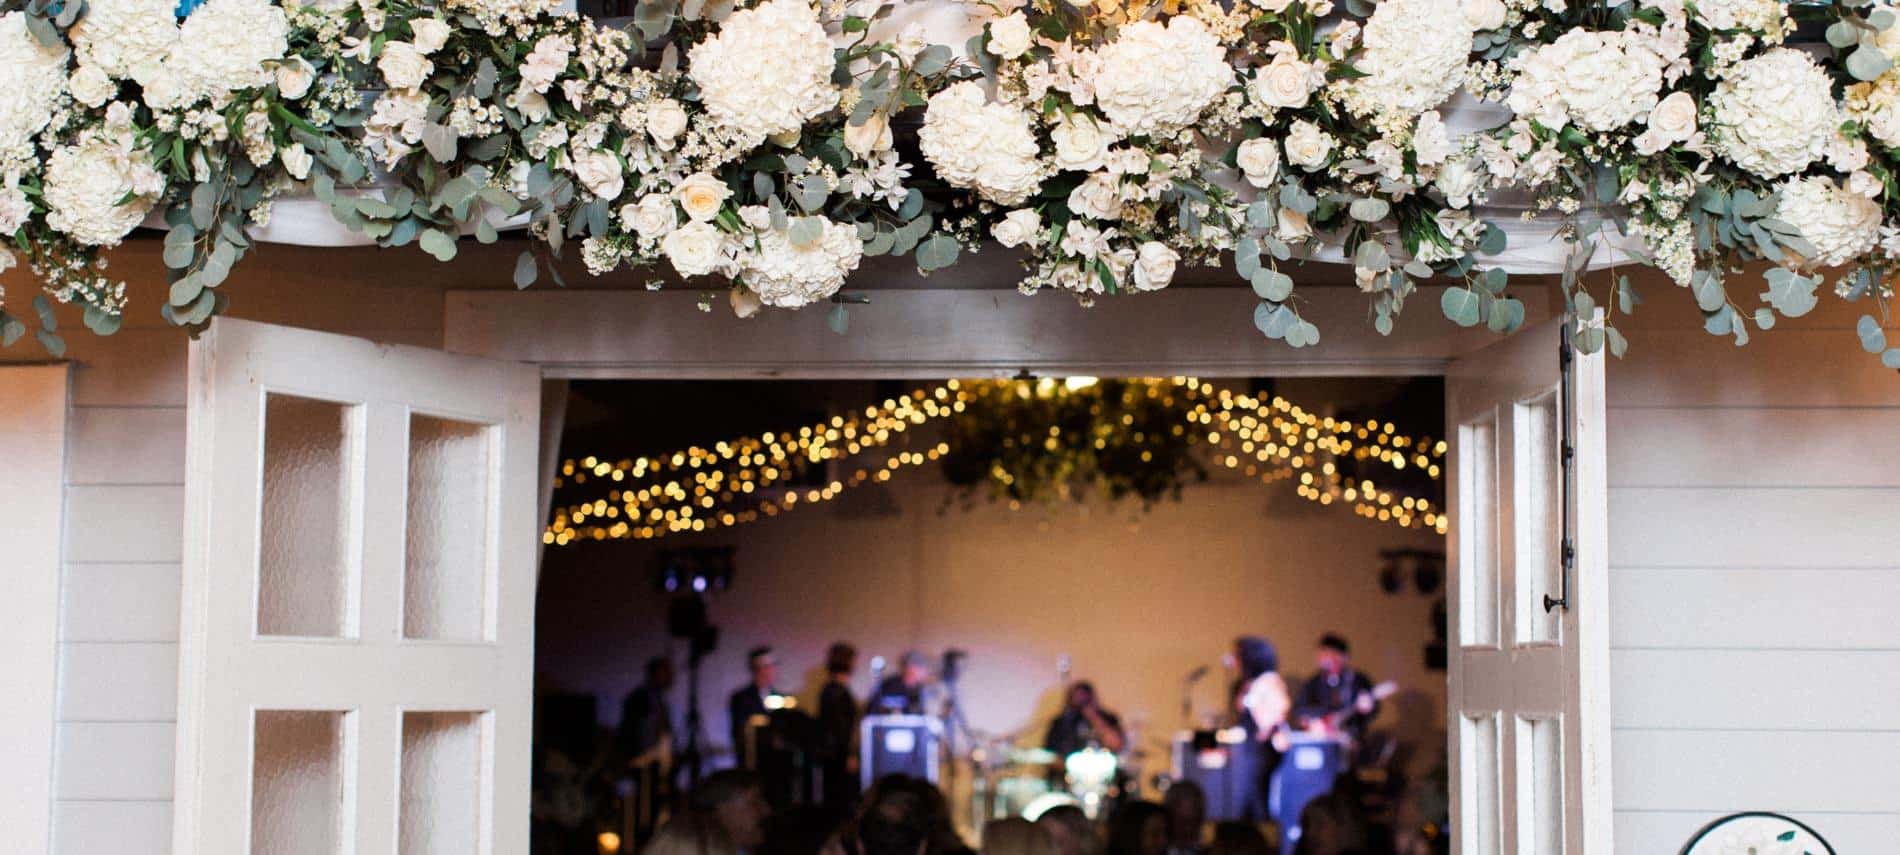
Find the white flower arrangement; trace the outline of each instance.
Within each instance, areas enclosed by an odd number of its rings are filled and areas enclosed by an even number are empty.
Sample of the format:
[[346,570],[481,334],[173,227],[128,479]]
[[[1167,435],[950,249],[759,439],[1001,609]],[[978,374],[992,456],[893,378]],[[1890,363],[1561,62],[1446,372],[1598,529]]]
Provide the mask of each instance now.
[[[725,279],[746,311],[834,302],[866,255],[909,255],[926,271],[953,264],[960,250],[988,239],[1023,254],[1026,292],[1052,286],[1087,297],[1167,288],[1185,267],[1229,263],[1262,299],[1255,321],[1266,335],[1297,345],[1318,341],[1277,265],[1332,246],[1349,258],[1381,331],[1423,279],[1463,281],[1444,308],[1454,321],[1508,331],[1523,317],[1502,272],[1483,260],[1503,248],[1504,231],[1484,221],[1486,199],[1501,188],[1526,191],[1583,258],[1603,239],[1637,240],[1649,262],[1695,292],[1709,329],[1738,336],[1809,308],[1828,268],[1845,268],[1837,294],[1883,298],[1900,266],[1900,91],[1900,30],[1886,5],[1785,6],[1772,0],[1643,0],[1607,8],[1581,30],[1554,5],[1506,0],[1383,0],[1366,16],[1277,0],[1231,9],[1206,0],[1156,7],[1109,3],[998,8],[972,18],[955,45],[930,45],[931,31],[888,24],[879,0],[845,6],[801,0],[743,0],[727,8],[637,18],[638,36],[553,11],[553,0],[444,0],[439,5],[208,0],[182,21],[160,0],[94,0],[78,15],[29,8],[0,15],[0,236],[55,299],[80,302],[94,330],[115,328],[124,288],[99,272],[98,253],[163,211],[171,319],[201,325],[223,305],[214,291],[283,192],[315,193],[343,224],[377,241],[451,257],[464,231],[492,242],[498,221],[525,221],[536,242],[516,266],[516,284],[531,284],[571,244],[592,273],[626,266]],[[1473,131],[1450,101],[1463,88],[1514,113],[1497,128]],[[1763,306],[1744,307],[1723,281],[1760,260],[1773,263]],[[1831,57],[1780,45],[1798,17],[1826,20]],[[1581,305],[1622,305],[1571,274],[1564,285]],[[1622,347],[1609,322],[1579,332],[1583,345]],[[25,328],[0,306],[0,344]]]

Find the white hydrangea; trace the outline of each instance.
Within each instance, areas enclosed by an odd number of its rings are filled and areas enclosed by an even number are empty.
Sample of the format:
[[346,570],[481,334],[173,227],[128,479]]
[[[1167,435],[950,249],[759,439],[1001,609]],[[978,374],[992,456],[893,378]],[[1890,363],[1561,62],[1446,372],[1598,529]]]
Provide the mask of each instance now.
[[81,65],[91,65],[115,79],[131,79],[142,82],[156,72],[177,41],[179,32],[173,0],[91,0],[83,17],[68,31]]
[[27,31],[24,12],[11,12],[0,16],[0,78],[6,82],[0,89],[0,172],[11,172],[33,158],[35,137],[50,121],[54,106],[65,89],[67,52],[62,49],[48,49]]
[[165,60],[162,76],[168,78],[165,96],[154,100],[151,86],[147,85],[147,98],[160,108],[186,105],[202,98],[217,98],[231,91],[266,85],[275,78],[269,62],[283,59],[288,46],[289,27],[285,11],[267,0],[209,0],[192,12],[179,29],[179,40]]
[[833,46],[813,7],[805,0],[770,0],[758,6],[734,13],[723,24],[718,34],[691,49],[689,75],[698,86],[710,117],[723,126],[749,134],[768,136],[799,130],[807,120],[828,111],[838,103],[839,93],[830,80],[834,65]]
[[744,257],[742,274],[747,285],[765,305],[786,308],[796,308],[827,299],[842,287],[848,275],[858,267],[862,257],[862,247],[855,225],[827,220],[823,221],[822,236],[805,246],[794,245],[787,230],[766,230],[759,233],[757,249]]
[[1462,0],[1387,0],[1380,2],[1362,30],[1363,53],[1355,66],[1367,76],[1338,83],[1343,104],[1355,115],[1376,120],[1383,132],[1397,135],[1408,129],[1417,115],[1440,105],[1463,84],[1474,33]]
[[1621,31],[1604,32],[1576,29],[1564,33],[1553,42],[1519,55],[1510,62],[1517,75],[1506,103],[1518,115],[1531,118],[1555,130],[1573,122],[1585,130],[1603,132],[1618,129],[1646,115],[1657,103],[1662,80],[1662,60],[1655,54],[1629,42]]
[[1873,249],[1881,227],[1881,211],[1878,203],[1864,195],[1846,190],[1831,179],[1823,177],[1789,178],[1780,188],[1776,217],[1796,226],[1815,251],[1808,261],[1813,267],[1840,266]]
[[1004,205],[1017,205],[1038,189],[1044,173],[1039,158],[1041,150],[1034,135],[1029,114],[1013,106],[989,103],[980,82],[963,80],[931,97],[919,136],[920,150],[942,179],[957,187],[975,190],[987,200]]
[[1791,48],[1778,48],[1737,64],[1710,96],[1714,119],[1711,137],[1716,151],[1747,171],[1770,178],[1798,171],[1822,156],[1839,125],[1839,113],[1833,99],[1829,77],[1807,53]]
[[1198,19],[1177,15],[1165,25],[1155,21],[1140,21],[1121,28],[1115,41],[1099,50],[1100,72],[1096,79],[1095,101],[1110,120],[1126,133],[1145,134],[1190,125],[1234,83],[1233,67],[1226,61],[1224,44]]
[[53,151],[45,170],[44,200],[48,208],[47,225],[85,245],[112,247],[143,221],[164,189],[164,178],[154,167],[148,151],[133,149],[128,143],[92,137]]

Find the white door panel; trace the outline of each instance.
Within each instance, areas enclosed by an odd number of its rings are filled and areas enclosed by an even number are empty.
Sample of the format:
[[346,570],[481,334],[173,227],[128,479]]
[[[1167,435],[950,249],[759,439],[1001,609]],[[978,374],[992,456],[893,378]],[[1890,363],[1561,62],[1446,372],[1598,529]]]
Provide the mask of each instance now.
[[[1450,656],[1453,847],[1462,855],[1588,855],[1611,851],[1604,413],[1602,356],[1574,355],[1570,382],[1566,385],[1558,352],[1564,329],[1554,320],[1454,362],[1447,384],[1449,423],[1450,590],[1457,642]],[[1563,469],[1566,439],[1572,448],[1568,482]],[[1565,571],[1566,536],[1575,560]]]
[[222,318],[192,346],[174,849],[194,853],[514,853],[527,846],[539,375],[525,366]]

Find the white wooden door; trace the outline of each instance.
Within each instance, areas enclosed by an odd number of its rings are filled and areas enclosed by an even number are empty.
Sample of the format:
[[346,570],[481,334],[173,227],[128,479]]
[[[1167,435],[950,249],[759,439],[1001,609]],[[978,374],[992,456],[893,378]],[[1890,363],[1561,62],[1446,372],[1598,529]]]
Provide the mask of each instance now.
[[[1573,355],[1568,384],[1560,366],[1561,322],[1552,320],[1454,362],[1447,379],[1449,448],[1451,646],[1449,730],[1454,851],[1462,855],[1595,855],[1611,852],[1607,562],[1603,355]],[[1565,443],[1572,450],[1566,472]]]
[[222,318],[191,347],[186,544],[183,584],[174,851],[197,855],[521,853],[527,850],[539,375],[525,366]]

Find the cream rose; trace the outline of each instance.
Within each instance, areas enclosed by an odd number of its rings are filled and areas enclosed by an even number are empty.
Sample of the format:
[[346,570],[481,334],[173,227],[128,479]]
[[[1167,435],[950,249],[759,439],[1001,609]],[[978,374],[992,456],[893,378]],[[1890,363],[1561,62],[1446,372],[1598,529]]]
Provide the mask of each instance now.
[[95,65],[82,66],[72,73],[68,81],[68,88],[75,100],[87,107],[99,107],[114,96],[117,88],[106,74]]
[[1276,182],[1280,174],[1280,157],[1278,145],[1269,138],[1254,138],[1242,142],[1236,150],[1236,164],[1249,184],[1257,188],[1268,188]]
[[992,227],[991,234],[1003,246],[1013,248],[1033,242],[1041,228],[1039,215],[1032,209],[1019,209],[1012,211]]
[[307,179],[309,172],[315,159],[302,143],[294,143],[280,151],[279,156],[287,173],[292,179],[300,181]]
[[1313,76],[1310,67],[1294,58],[1283,55],[1270,64],[1258,70],[1248,86],[1249,95],[1254,102],[1278,109],[1294,109],[1302,107],[1308,102],[1312,89]]
[[711,174],[701,172],[690,176],[675,188],[675,197],[690,219],[701,223],[709,221],[717,215],[722,205],[731,195],[731,190],[726,184]]
[[417,50],[424,55],[432,54],[444,46],[452,31],[449,25],[441,19],[430,17],[411,20],[412,40]]
[[1645,154],[1653,153],[1671,144],[1687,141],[1694,137],[1698,129],[1698,110],[1691,93],[1679,91],[1665,97],[1650,111],[1647,121],[1647,131],[1639,137],[1648,137],[1647,142],[1639,138],[1637,146]]
[[1288,162],[1309,172],[1324,166],[1336,141],[1314,124],[1300,119],[1293,123],[1285,142],[1285,151]]
[[1054,146],[1053,164],[1058,170],[1089,171],[1101,168],[1107,159],[1109,145],[1114,141],[1103,126],[1087,114],[1078,112],[1068,115],[1049,132]]
[[678,227],[678,214],[674,201],[670,196],[660,193],[649,193],[641,198],[639,202],[621,206],[620,217],[624,225],[641,237],[650,240],[661,238]]
[[1133,278],[1136,289],[1145,291],[1158,290],[1169,285],[1175,273],[1180,256],[1174,249],[1159,241],[1148,241],[1141,244],[1133,268]]
[[863,122],[856,124],[847,123],[844,132],[844,141],[847,149],[860,158],[868,159],[878,152],[891,148],[895,142],[888,119],[882,111],[877,111],[866,117]]
[[303,98],[309,91],[315,80],[315,69],[301,57],[292,57],[276,65],[272,72],[281,97],[293,101]]
[[1505,25],[1508,11],[1502,0],[1464,0],[1464,18],[1475,31],[1484,31],[1495,30]]
[[644,113],[646,129],[660,150],[671,150],[678,138],[685,130],[688,124],[688,117],[682,106],[675,100],[669,98],[660,100],[648,106]]
[[1026,19],[1021,13],[1017,12],[990,22],[987,51],[1005,60],[1013,60],[1025,54],[1032,44],[1033,33]]
[[719,267],[724,255],[725,239],[722,233],[710,223],[694,222],[668,233],[662,241],[662,252],[682,276],[694,276],[710,274]]
[[1099,220],[1110,220],[1119,219],[1121,214],[1121,198],[1117,177],[1108,173],[1095,173],[1071,191],[1067,203],[1072,212],[1077,215]]
[[1304,240],[1313,236],[1313,232],[1306,215],[1289,207],[1281,207],[1277,214],[1276,236],[1289,243]]
[[595,149],[575,154],[572,158],[572,171],[583,186],[598,198],[608,200],[616,199],[624,188],[622,167],[619,158],[610,151]]
[[412,89],[420,87],[434,68],[433,63],[413,44],[399,41],[386,44],[377,64],[386,84],[393,89]]

